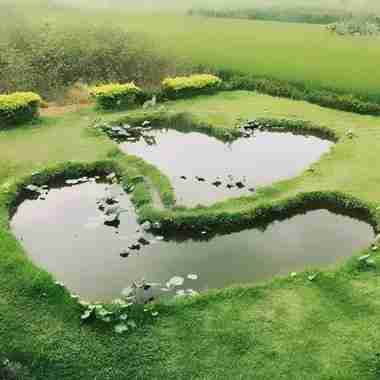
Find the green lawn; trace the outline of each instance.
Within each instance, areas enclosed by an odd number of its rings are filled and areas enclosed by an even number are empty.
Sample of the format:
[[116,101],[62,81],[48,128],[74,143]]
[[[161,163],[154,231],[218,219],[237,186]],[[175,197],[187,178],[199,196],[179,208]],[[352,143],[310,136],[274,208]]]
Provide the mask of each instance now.
[[[25,364],[37,380],[108,379],[261,379],[376,380],[380,375],[380,333],[379,329],[380,301],[380,267],[360,269],[355,258],[341,268],[323,272],[312,282],[307,279],[307,274],[300,274],[295,278],[278,279],[261,286],[238,286],[208,293],[194,299],[173,301],[157,305],[161,316],[152,324],[148,324],[129,334],[118,336],[102,325],[81,325],[78,305],[60,288],[55,286],[50,276],[30,263],[20,245],[9,230],[4,191],[5,185],[38,169],[72,160],[80,162],[93,162],[111,157],[127,170],[132,160],[115,153],[115,145],[104,136],[90,133],[86,127],[100,117],[116,119],[122,115],[110,114],[101,115],[90,108],[60,117],[43,117],[40,125],[22,127],[0,133],[0,354]],[[229,92],[169,103],[166,108],[175,111],[185,111],[194,114],[195,119],[225,128],[233,127],[238,117],[256,117],[302,119],[330,128],[341,138],[336,146],[314,166],[314,172],[307,171],[300,177],[274,185],[259,196],[230,201],[201,211],[187,210],[177,212],[186,215],[207,212],[229,214],[252,209],[266,201],[275,202],[293,197],[301,192],[319,191],[339,191],[362,200],[375,209],[380,203],[378,154],[380,143],[380,119],[325,109],[310,104],[245,92]],[[152,169],[144,173],[158,183],[156,172]],[[351,128],[357,136],[351,140],[345,134]]]

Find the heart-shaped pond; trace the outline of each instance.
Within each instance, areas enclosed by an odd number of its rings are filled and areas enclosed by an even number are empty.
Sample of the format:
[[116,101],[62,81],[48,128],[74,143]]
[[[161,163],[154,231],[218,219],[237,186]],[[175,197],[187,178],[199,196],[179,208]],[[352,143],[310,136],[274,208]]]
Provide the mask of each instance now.
[[277,181],[291,178],[299,174],[313,163],[319,160],[322,154],[328,151],[333,142],[313,136],[299,135],[288,132],[277,132],[256,130],[254,134],[248,137],[242,137],[228,143],[202,133],[196,132],[185,133],[170,129],[152,129],[121,143],[120,148],[128,154],[135,155],[154,165],[170,178],[177,200],[178,205],[195,206],[199,204],[207,205],[233,197],[252,194],[257,187],[267,185]]
[[[339,262],[369,245],[374,236],[372,228],[364,222],[322,210],[309,212],[284,221],[271,223],[265,231],[254,229],[213,237],[208,240],[185,240],[181,242],[167,241],[144,231],[137,223],[133,208],[128,197],[117,184],[111,185],[91,182],[56,188],[52,188],[37,199],[28,199],[21,203],[11,221],[13,231],[35,263],[53,274],[57,280],[64,282],[70,290],[89,300],[108,300],[118,297],[121,290],[133,281],[143,279],[164,284],[175,275],[186,280],[176,291],[190,289],[201,291],[211,288],[222,287],[237,283],[252,283],[272,278],[276,275],[299,271],[309,267],[325,267]],[[113,219],[116,211],[118,216],[118,223]]]

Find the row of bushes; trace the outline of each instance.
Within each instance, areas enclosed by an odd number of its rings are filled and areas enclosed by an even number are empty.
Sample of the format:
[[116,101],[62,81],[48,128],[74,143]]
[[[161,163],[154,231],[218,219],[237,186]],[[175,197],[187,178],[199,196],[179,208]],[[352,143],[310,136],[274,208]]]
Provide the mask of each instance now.
[[[102,109],[108,110],[125,108],[132,105],[142,103],[152,96],[152,93],[143,90],[132,82],[124,84],[116,83],[92,87],[89,91],[96,101],[97,105]],[[196,74],[196,75],[168,78],[162,82],[160,91],[156,94],[161,99],[176,99],[206,93],[211,93],[222,87],[222,80],[216,76],[208,74]]]
[[[94,97],[99,108],[107,110],[118,109],[124,109],[137,104],[141,104],[148,99],[151,94],[142,90],[132,82],[131,83],[121,84],[116,83],[97,86],[90,88],[90,94]],[[42,101],[40,96],[31,92],[18,92],[8,95],[0,95],[0,128],[18,124],[29,121],[36,117],[39,112],[39,107]],[[187,77],[166,78],[162,84],[161,97],[175,98],[194,95],[200,93],[215,91],[221,86],[222,81],[218,77],[207,74],[200,74]]]
[[369,101],[350,94],[341,94],[327,90],[322,90],[306,87],[302,85],[274,79],[258,78],[251,74],[238,73],[227,70],[221,70],[216,73],[223,79],[223,85],[220,87],[225,90],[243,90],[256,91],[274,96],[288,98],[296,100],[303,100],[325,107],[361,114],[380,115],[380,104]]
[[[327,90],[314,89],[301,85],[274,79],[258,78],[251,74],[238,73],[227,70],[216,71],[216,75],[206,74],[199,74],[165,79],[162,83],[159,91],[154,93],[160,100],[184,98],[202,94],[209,94],[219,90],[243,90],[256,91],[274,96],[307,101],[325,107],[361,114],[380,115],[380,104],[366,100],[350,94],[341,94]],[[115,84],[91,88],[91,92],[100,108],[105,109],[111,109],[124,108],[132,104],[141,104],[152,96],[153,92],[145,91],[131,83],[123,85]]]
[[197,15],[206,17],[242,19],[253,20],[288,22],[298,23],[321,24],[328,24],[340,21],[345,17],[349,17],[351,13],[341,10],[330,10],[307,8],[278,9],[274,8],[261,8],[225,9],[212,9],[201,8],[197,9],[192,9],[188,11],[188,15]]
[[40,105],[42,100],[40,96],[34,93],[30,92],[19,92],[8,95],[0,95],[0,129],[13,125],[29,121],[38,116],[39,110]]

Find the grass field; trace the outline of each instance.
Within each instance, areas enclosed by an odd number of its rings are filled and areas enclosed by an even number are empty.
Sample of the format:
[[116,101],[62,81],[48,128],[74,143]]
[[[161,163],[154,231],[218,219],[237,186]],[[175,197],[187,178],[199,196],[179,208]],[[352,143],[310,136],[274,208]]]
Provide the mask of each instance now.
[[204,18],[186,16],[180,13],[159,11],[139,13],[116,8],[71,10],[70,9],[27,4],[20,1],[7,8],[10,13],[4,12],[2,25],[5,31],[0,35],[0,40],[7,37],[7,30],[13,30],[15,26],[23,27],[27,21],[38,28],[46,22],[56,27],[63,26],[67,29],[80,25],[109,25],[120,26],[129,31],[144,34],[152,40],[155,48],[168,57],[182,58],[190,63],[206,65],[249,73],[259,76],[275,78],[293,82],[298,82],[313,88],[324,88],[361,95],[380,102],[380,77],[375,75],[380,57],[379,40],[374,38],[343,37],[328,33],[322,26],[314,25]]
[[254,74],[258,76],[270,77],[295,82],[300,82],[310,87],[324,87],[357,94],[380,100],[380,80],[372,75],[380,60],[379,39],[341,37],[328,33],[322,26],[239,20],[216,19],[170,15],[135,15],[126,18],[126,25],[131,30],[145,33],[155,40],[163,50],[175,55],[183,56],[195,63],[230,69]]
[[[378,380],[380,372],[378,316],[380,312],[380,269],[359,270],[357,260],[353,259],[340,269],[321,272],[315,281],[309,282],[305,273],[294,278],[280,279],[258,287],[242,286],[208,293],[198,298],[159,304],[160,316],[153,325],[147,325],[130,334],[119,336],[99,325],[81,325],[77,304],[61,289],[55,286],[50,276],[30,263],[20,245],[9,230],[7,210],[4,201],[5,185],[35,170],[73,160],[80,162],[93,162],[111,157],[127,169],[129,159],[115,153],[115,146],[108,138],[88,132],[87,127],[95,118],[116,119],[124,114],[100,114],[89,107],[58,116],[43,116],[41,124],[0,132],[0,273],[0,354],[22,363],[31,371],[35,380],[96,379],[247,379]],[[303,119],[331,128],[340,138],[339,143],[314,166],[314,172],[307,172],[295,179],[276,184],[260,196],[228,201],[205,210],[185,211],[181,213],[220,212],[224,214],[253,209],[263,202],[284,200],[303,192],[316,191],[340,191],[363,200],[374,208],[380,205],[378,155],[380,141],[379,118],[357,115],[325,109],[305,103],[245,92],[231,92],[174,102],[167,105],[168,110],[192,112],[195,118],[225,128],[231,128],[238,117],[255,117]],[[357,136],[351,140],[344,135],[351,128]]]

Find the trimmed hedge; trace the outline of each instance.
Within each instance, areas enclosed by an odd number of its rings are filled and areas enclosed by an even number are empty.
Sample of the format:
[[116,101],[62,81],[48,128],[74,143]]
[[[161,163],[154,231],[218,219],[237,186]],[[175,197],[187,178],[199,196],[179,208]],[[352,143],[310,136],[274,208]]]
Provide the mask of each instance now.
[[351,17],[351,13],[344,10],[335,10],[329,9],[327,12],[325,9],[313,8],[289,8],[291,9],[269,7],[271,8],[251,8],[229,9],[208,9],[204,8],[194,9],[190,9],[187,14],[191,16],[199,16],[215,18],[221,18],[240,19],[253,20],[272,21],[297,23],[320,24],[329,24],[341,21],[343,19]]
[[132,82],[124,84],[114,83],[104,85],[96,86],[90,88],[90,92],[91,96],[95,99],[97,104],[99,108],[107,110],[120,109],[127,108],[130,106],[141,103],[145,98],[142,90]]
[[219,77],[209,74],[196,74],[185,77],[181,77],[167,78],[162,82],[162,91],[165,96],[172,99],[179,98],[188,97],[200,94],[211,93],[217,90],[221,87],[222,81]]
[[350,94],[341,94],[327,90],[318,90],[306,87],[300,84],[286,82],[274,79],[262,78],[255,77],[254,75],[235,72],[227,70],[222,70],[217,73],[223,80],[222,90],[241,90],[256,91],[273,96],[282,97],[298,100],[304,100],[321,106],[360,114],[371,115],[380,115],[380,104],[368,101]]
[[0,95],[0,129],[3,127],[7,127],[29,121],[33,119],[38,116],[39,112],[39,107],[42,101],[41,97],[39,95],[32,92],[17,92],[12,94],[6,95]]

